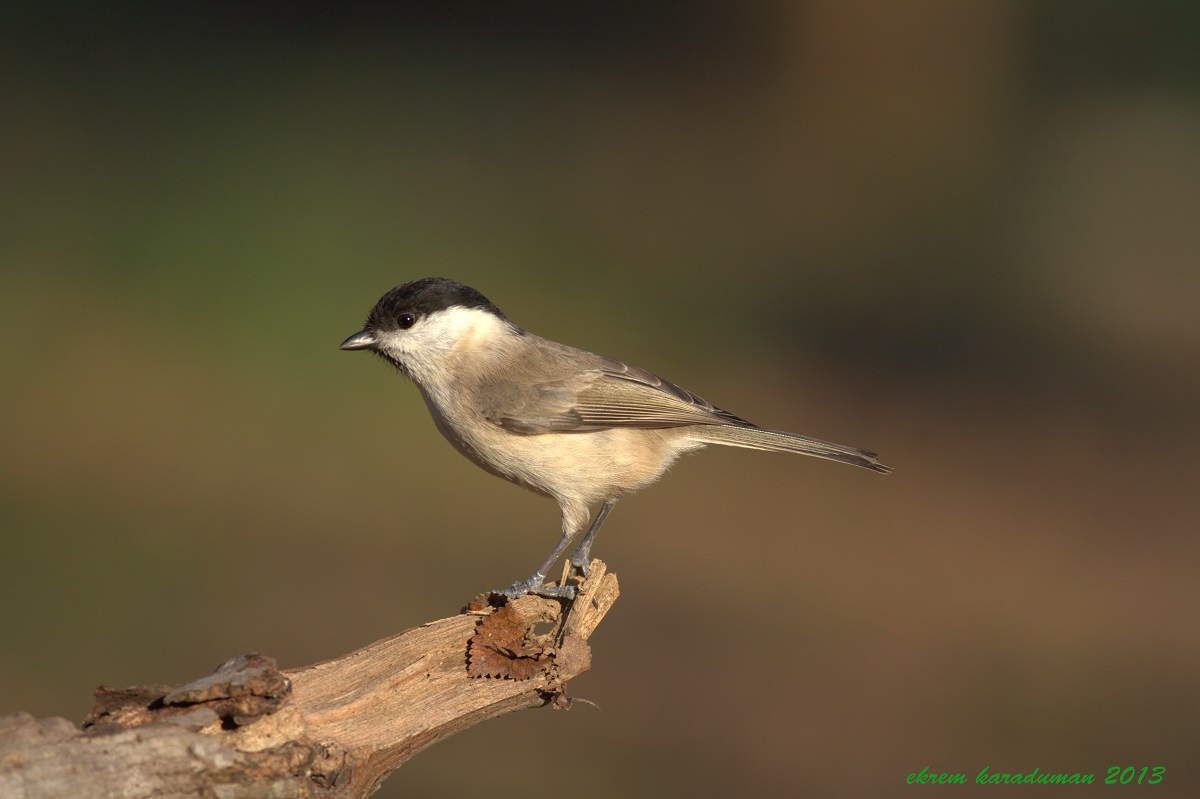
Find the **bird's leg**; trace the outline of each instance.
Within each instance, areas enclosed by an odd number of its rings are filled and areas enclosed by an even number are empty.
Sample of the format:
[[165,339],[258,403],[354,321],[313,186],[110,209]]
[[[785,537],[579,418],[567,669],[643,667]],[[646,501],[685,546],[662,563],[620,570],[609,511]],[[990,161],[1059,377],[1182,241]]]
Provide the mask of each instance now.
[[604,502],[587,532],[570,558],[570,564],[586,578],[590,571],[590,549],[595,537],[610,511],[617,503],[620,497],[612,497]]
[[[529,578],[515,583],[507,589],[495,592],[512,599],[531,593],[545,597],[573,599],[579,591],[575,585],[544,586],[545,576],[583,529],[589,518],[589,509],[583,503],[559,500],[563,514],[563,534],[547,558]],[[571,566],[586,577],[589,570],[589,555],[592,542],[608,514],[618,501],[619,497],[612,497],[605,501],[570,559]]]
[[551,598],[560,598],[573,599],[577,592],[577,587],[573,585],[567,586],[544,586],[545,576],[578,534],[578,528],[564,531],[562,536],[546,559],[528,579],[516,582],[507,589],[495,592],[512,599],[531,593]]

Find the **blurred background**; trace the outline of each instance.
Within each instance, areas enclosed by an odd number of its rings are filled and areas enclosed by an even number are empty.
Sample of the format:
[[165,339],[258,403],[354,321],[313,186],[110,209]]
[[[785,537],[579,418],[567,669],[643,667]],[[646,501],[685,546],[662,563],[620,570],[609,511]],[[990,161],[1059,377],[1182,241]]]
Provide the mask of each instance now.
[[557,507],[481,472],[439,439],[415,388],[374,358],[336,350],[386,289],[419,276],[447,275],[477,287],[526,329],[644,366],[757,423],[878,450],[896,472],[885,477],[820,461],[721,448],[681,462],[658,487],[621,503],[594,550],[621,579],[622,597],[592,640],[595,666],[570,689],[602,707],[517,713],[460,734],[410,760],[377,795],[444,797],[556,786],[576,796],[893,795],[917,771],[1106,772],[1110,766],[1166,766],[1154,796],[1196,796],[1200,649],[1200,368],[1200,5],[1183,2],[758,2],[451,2],[341,8],[69,1],[3,6],[0,29],[0,711],[83,718],[96,685],[192,680],[234,654],[260,650],[295,668],[456,611],[476,593],[527,576],[558,536]]

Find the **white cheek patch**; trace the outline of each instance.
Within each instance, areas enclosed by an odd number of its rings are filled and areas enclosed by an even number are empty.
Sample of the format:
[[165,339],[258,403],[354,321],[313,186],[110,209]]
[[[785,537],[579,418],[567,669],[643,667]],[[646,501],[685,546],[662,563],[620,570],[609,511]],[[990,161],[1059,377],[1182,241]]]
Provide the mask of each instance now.
[[490,312],[481,309],[456,307],[430,313],[421,318],[410,329],[394,331],[383,334],[381,343],[388,353],[402,363],[413,379],[421,383],[426,383],[436,378],[440,364],[456,349],[506,333],[505,322]]
[[454,307],[428,314],[415,325],[410,332],[417,333],[417,337],[432,345],[448,342],[458,343],[481,335],[486,336],[499,333],[504,323],[492,313],[478,308]]

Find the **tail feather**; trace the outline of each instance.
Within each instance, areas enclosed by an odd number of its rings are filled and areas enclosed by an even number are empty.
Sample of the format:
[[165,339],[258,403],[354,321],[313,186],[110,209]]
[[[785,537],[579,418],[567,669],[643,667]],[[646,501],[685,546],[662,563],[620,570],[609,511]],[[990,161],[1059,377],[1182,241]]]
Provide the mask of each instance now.
[[861,449],[781,431],[768,430],[754,427],[739,427],[723,425],[696,427],[695,439],[708,443],[762,450],[798,453],[854,465],[882,473],[889,473],[892,469],[878,460],[876,453]]

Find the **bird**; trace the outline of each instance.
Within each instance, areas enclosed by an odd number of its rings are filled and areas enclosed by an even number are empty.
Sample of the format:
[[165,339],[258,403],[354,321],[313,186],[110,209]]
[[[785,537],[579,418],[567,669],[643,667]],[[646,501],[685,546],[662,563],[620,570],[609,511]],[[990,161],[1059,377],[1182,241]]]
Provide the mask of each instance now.
[[371,309],[362,329],[340,343],[340,350],[374,352],[417,385],[438,430],[459,453],[490,473],[558,502],[562,516],[562,533],[551,552],[531,576],[495,593],[512,599],[528,594],[571,600],[577,595],[577,585],[546,585],[546,575],[575,539],[580,539],[568,562],[584,578],[590,573],[590,552],[597,534],[620,499],[657,481],[682,454],[713,445],[804,454],[886,473],[891,471],[874,452],[782,431],[761,428],[652,373],[631,364],[537,336],[518,326],[478,290],[451,279],[427,276],[389,289]]

